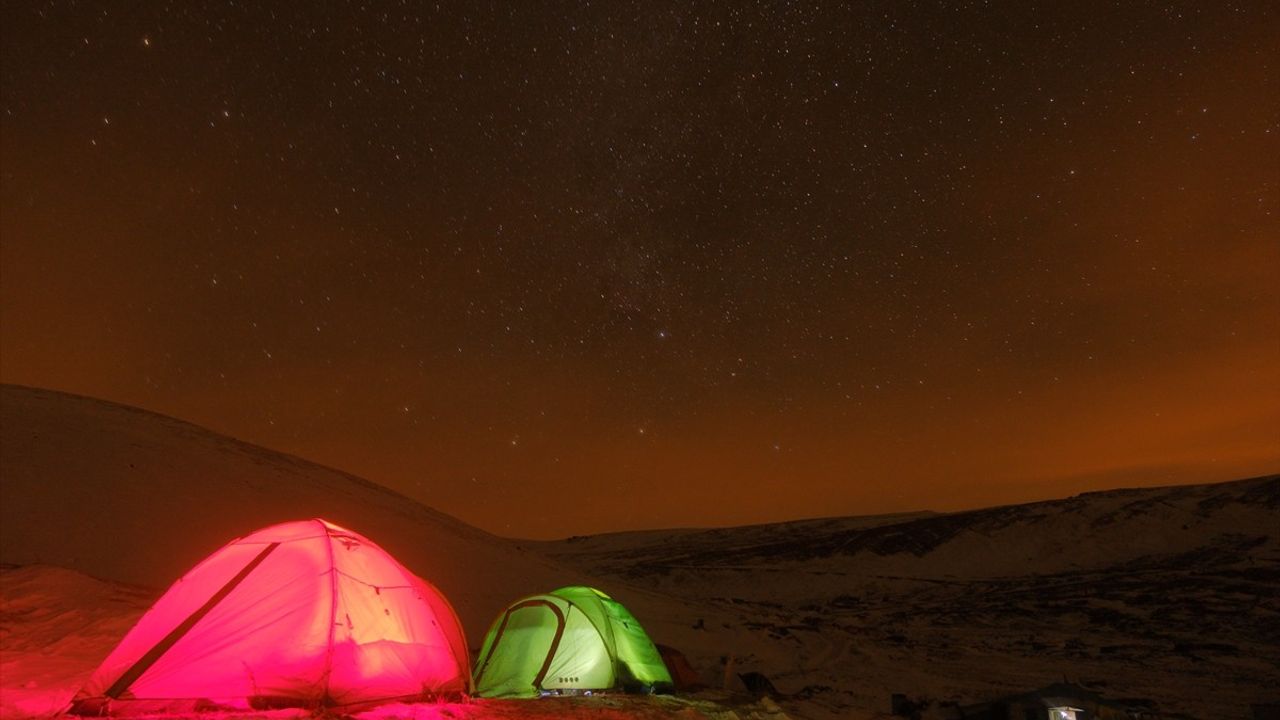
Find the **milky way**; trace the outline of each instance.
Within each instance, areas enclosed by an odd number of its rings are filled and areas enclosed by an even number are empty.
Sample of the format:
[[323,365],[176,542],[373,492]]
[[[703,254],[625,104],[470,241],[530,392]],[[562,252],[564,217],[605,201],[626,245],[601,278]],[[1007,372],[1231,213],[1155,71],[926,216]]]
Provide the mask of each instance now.
[[712,3],[422,4],[264,3],[262,8],[154,0],[135,4],[7,3],[3,9],[2,379],[128,402],[352,471],[498,533],[540,536],[640,527],[719,524],[1009,502],[1111,486],[1226,479],[1280,469],[1280,14],[1273,3]]

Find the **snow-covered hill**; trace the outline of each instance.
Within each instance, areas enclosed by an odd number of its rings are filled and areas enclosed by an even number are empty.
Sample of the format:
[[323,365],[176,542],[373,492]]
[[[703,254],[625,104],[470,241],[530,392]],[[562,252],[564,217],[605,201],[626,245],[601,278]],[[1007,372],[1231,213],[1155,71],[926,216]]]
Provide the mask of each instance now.
[[[676,575],[686,568],[732,575],[740,568],[752,571],[772,567],[944,579],[1012,577],[1105,569],[1153,562],[1172,557],[1216,552],[1280,561],[1277,521],[1280,516],[1280,475],[1226,483],[1092,492],[1064,499],[945,514],[927,513],[811,520],[733,528],[608,534],[530,545],[546,553],[610,575],[626,575],[647,579]],[[790,590],[803,594],[813,586],[797,586]]]
[[693,650],[702,667],[714,666],[715,653],[732,654],[738,668],[765,671],[782,689],[827,688],[807,701],[811,709],[884,708],[890,691],[947,701],[968,702],[1042,686],[1065,676],[1085,682],[1113,697],[1149,698],[1162,713],[1199,718],[1248,718],[1250,703],[1275,701],[1274,679],[1280,676],[1280,475],[1228,483],[1092,493],[1061,500],[956,513],[816,520],[728,529],[657,531],[576,538],[540,546],[547,554],[592,573],[703,606],[704,615],[682,628],[674,621],[665,632]]
[[440,587],[459,612],[470,638],[478,638],[510,599],[576,581],[580,577],[512,544],[363,479],[227,437],[185,422],[117,404],[49,391],[6,385],[0,391],[0,562],[23,565],[46,564],[77,570],[94,577],[163,589],[204,557],[233,538],[281,521],[322,517],[362,533],[389,551],[410,569]]

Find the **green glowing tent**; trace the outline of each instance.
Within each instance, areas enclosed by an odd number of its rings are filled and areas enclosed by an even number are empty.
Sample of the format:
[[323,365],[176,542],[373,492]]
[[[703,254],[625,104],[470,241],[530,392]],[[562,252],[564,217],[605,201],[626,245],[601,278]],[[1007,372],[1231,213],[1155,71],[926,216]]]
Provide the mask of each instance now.
[[485,638],[479,654],[475,674],[476,695],[487,697],[535,697],[541,695],[617,689],[648,692],[670,690],[673,681],[656,648],[632,613],[598,589],[571,585],[543,595],[528,596],[510,605],[494,622]]

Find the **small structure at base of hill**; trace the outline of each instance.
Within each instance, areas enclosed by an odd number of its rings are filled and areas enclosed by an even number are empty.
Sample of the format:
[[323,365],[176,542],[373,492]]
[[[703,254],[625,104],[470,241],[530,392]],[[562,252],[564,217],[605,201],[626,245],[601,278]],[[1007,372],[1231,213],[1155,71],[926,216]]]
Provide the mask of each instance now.
[[467,693],[470,681],[467,647],[457,615],[437,589],[408,571],[377,545],[350,530],[318,519],[275,525],[236,540],[209,556],[175,583],[134,626],[74,698],[71,712],[78,714],[198,713],[223,709],[243,710],[282,707],[347,707],[397,699],[423,699]]
[[510,605],[493,623],[481,647],[475,672],[476,694],[483,697],[536,697],[547,694],[575,694],[615,689],[644,692],[670,691],[674,681],[655,646],[636,619],[626,608],[601,591],[581,586],[569,586],[545,594],[523,598]]

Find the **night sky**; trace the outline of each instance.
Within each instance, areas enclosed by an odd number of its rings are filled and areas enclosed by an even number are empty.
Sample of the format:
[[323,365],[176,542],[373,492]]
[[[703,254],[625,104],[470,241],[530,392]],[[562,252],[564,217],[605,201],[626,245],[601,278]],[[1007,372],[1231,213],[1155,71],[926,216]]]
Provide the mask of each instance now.
[[126,402],[354,472],[499,534],[544,537],[645,527],[724,524],[1014,502],[1117,486],[1224,480],[1280,470],[1280,6],[1273,2],[466,3],[182,2],[3,4],[0,376],[5,380]]

